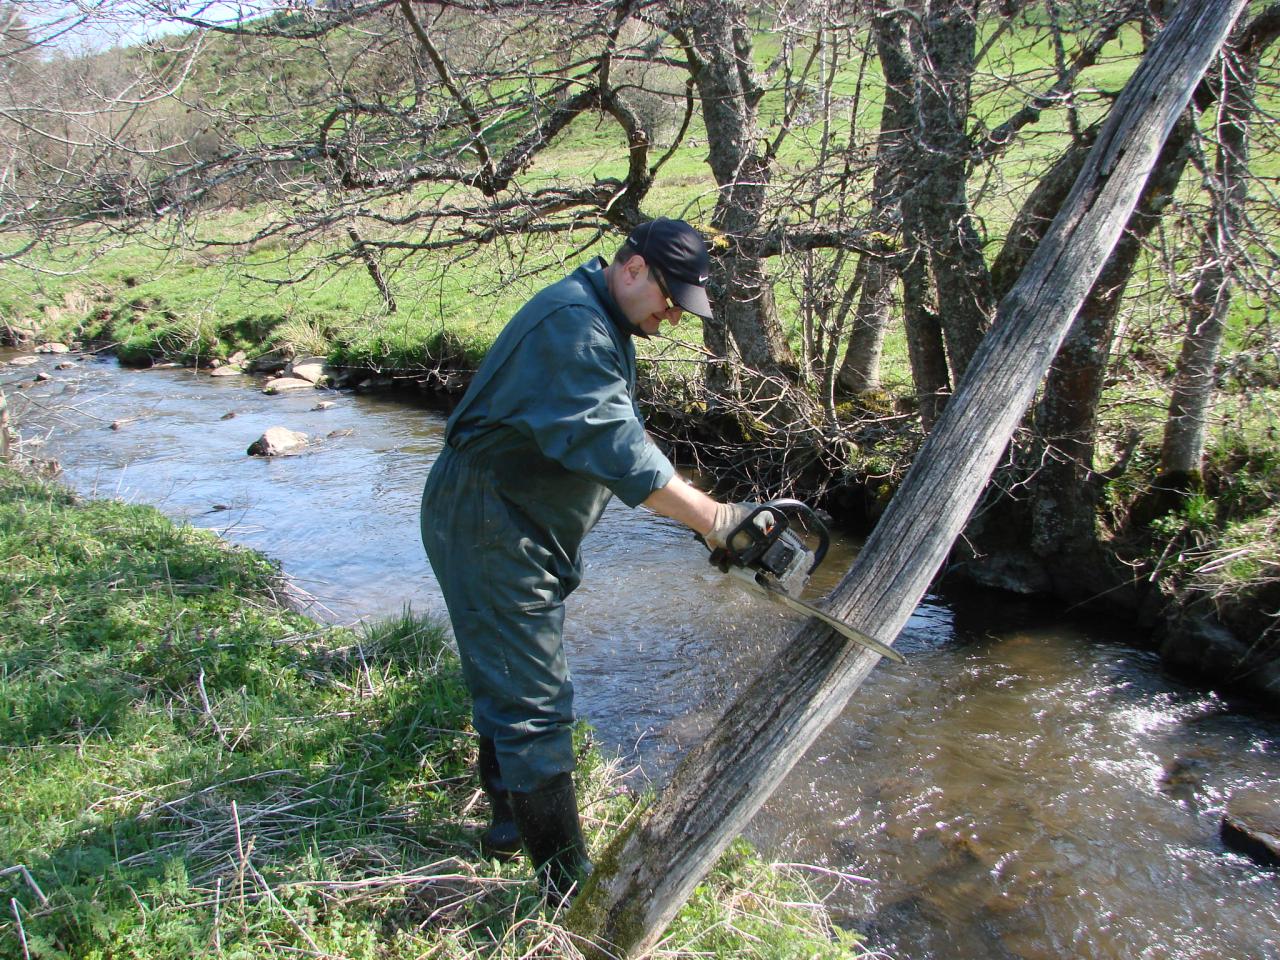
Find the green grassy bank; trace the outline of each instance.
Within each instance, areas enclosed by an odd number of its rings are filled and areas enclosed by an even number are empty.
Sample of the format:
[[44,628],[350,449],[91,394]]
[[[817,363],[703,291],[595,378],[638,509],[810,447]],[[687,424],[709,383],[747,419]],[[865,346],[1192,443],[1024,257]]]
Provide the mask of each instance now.
[[[525,863],[502,865],[480,859],[471,837],[485,809],[471,773],[475,747],[458,666],[441,625],[411,614],[357,631],[323,626],[289,610],[281,599],[279,573],[268,559],[167,519],[153,509],[110,501],[81,501],[63,488],[8,466],[0,466],[0,750],[0,888],[5,906],[0,924],[0,956],[41,958],[346,957],[571,957],[576,952],[563,930],[544,914]],[[674,923],[666,957],[847,957],[859,953],[854,938],[833,928],[818,895],[801,877],[770,867],[743,844],[728,852]],[[636,804],[584,733],[580,741],[584,818],[597,850]]]
[[[404,265],[392,274],[402,308],[389,316],[364,271],[324,269],[298,283],[285,283],[311,265],[307,254],[322,258],[330,249],[290,255],[268,243],[248,246],[223,259],[170,247],[161,227],[149,236],[117,240],[86,236],[38,256],[39,271],[14,271],[0,282],[0,339],[82,339],[111,347],[125,362],[146,364],[159,358],[204,365],[244,349],[253,357],[267,351],[327,355],[335,364],[420,372],[440,357],[477,363],[508,316],[537,284],[504,282],[473,260],[452,264],[424,261]],[[213,231],[231,243],[244,228],[238,217],[220,218]]]

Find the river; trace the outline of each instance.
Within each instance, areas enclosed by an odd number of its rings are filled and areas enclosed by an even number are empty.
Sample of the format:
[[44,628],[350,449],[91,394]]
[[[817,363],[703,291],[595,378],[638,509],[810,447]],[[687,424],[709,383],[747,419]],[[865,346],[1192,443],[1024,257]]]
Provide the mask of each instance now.
[[[1280,876],[1224,849],[1217,831],[1225,801],[1235,789],[1280,784],[1280,720],[1169,680],[1125,628],[1068,619],[1031,601],[986,594],[926,596],[897,643],[908,665],[881,664],[752,823],[749,836],[773,858],[812,864],[849,879],[835,886],[828,905],[839,922],[868,935],[871,945],[904,960],[991,958],[1280,958]],[[0,366],[0,375],[28,452],[60,461],[68,485],[85,494],[142,502],[273,556],[311,600],[311,614],[333,622],[444,608],[417,537],[421,485],[441,442],[442,418],[413,404],[345,393],[262,394],[249,377],[213,378],[182,369],[128,370],[106,359],[43,357],[35,367]],[[614,504],[587,541],[585,584],[570,598],[566,638],[581,714],[594,725],[600,745],[635,764],[634,777],[660,782],[796,623],[707,566],[704,550],[680,525]],[[303,431],[316,441],[301,455],[264,460],[246,456],[247,445],[275,424]],[[838,541],[814,586],[829,590],[849,563],[856,546]]]

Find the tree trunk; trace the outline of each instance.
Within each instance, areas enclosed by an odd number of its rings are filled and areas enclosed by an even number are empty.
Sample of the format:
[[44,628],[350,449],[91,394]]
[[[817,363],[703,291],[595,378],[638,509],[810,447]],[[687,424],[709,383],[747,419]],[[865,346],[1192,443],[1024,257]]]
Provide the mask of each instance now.
[[922,428],[926,433],[932,429],[951,391],[951,387],[940,319],[931,304],[927,265],[923,254],[917,249],[911,253],[902,271],[904,318],[909,360],[918,401]]
[[1213,214],[1208,224],[1200,258],[1199,276],[1193,289],[1186,332],[1176,369],[1161,451],[1161,485],[1178,489],[1199,489],[1203,483],[1201,468],[1209,412],[1216,386],[1216,366],[1225,329],[1237,250],[1236,234],[1242,222],[1248,189],[1248,125],[1252,113],[1257,64],[1231,55],[1222,59],[1222,91],[1217,122],[1218,142],[1216,161],[1217,183],[1213,185]]
[[[919,405],[921,424],[926,432],[931,429],[951,388],[940,321],[933,305],[925,238],[904,212],[903,244],[905,252],[899,260],[903,291],[903,313],[909,360]],[[897,133],[887,144],[882,140],[882,155],[878,156],[876,177],[900,186],[913,178],[916,146],[907,133],[915,130],[918,117],[914,109],[915,69],[901,11],[896,8],[880,7],[872,23],[886,86],[886,115],[892,107],[892,116],[882,118],[882,131],[886,123],[895,123]],[[900,191],[895,191],[894,202],[901,205]]]
[[[1042,452],[1032,486],[1030,547],[1064,595],[1093,596],[1104,586],[1089,575],[1103,572],[1096,534],[1099,487],[1093,478],[1098,406],[1101,399],[1121,302],[1143,245],[1158,224],[1185,170],[1193,125],[1189,115],[1183,116],[1169,137],[1124,232],[1090,292],[1052,366],[1035,416],[1036,445]],[[1072,590],[1064,578],[1077,578],[1082,572],[1087,580]]]
[[706,345],[712,350],[735,343],[742,365],[766,377],[780,376],[793,383],[798,373],[796,361],[781,331],[762,257],[745,239],[759,234],[770,174],[768,162],[756,151],[760,135],[756,117],[760,91],[756,85],[746,25],[747,19],[743,4],[729,0],[711,0],[690,8],[689,26],[693,47],[699,60],[695,74],[709,145],[709,164],[720,190],[711,223],[729,244],[726,252],[713,259],[711,285],[715,295],[716,318],[703,324]]
[[1097,128],[1086,131],[1059,156],[1050,170],[1040,178],[1019,211],[991,268],[993,293],[1000,301],[1011,290],[1050,227],[1054,218],[1062,208],[1087,159],[1089,151],[1096,140]]
[[[915,608],[967,518],[1129,216],[1167,134],[1245,0],[1184,0],[1123,91],[1063,211],[999,310],[999,319],[858,559],[834,592],[830,611],[872,636],[894,639]],[[660,800],[607,850],[566,920],[597,956],[635,956],[650,950],[698,882],[822,730],[834,719],[880,658],[811,620],[729,709],[706,740],[686,756]]]
[[974,66],[977,4],[969,0],[929,0],[923,15],[906,34],[915,62],[913,135],[916,141],[912,186],[904,192],[902,204],[904,231],[927,256],[936,292],[952,382],[958,383],[990,323],[995,304],[988,271],[968,209],[967,188],[970,147],[966,129],[970,111],[970,85]]
[[[1036,409],[1034,440],[1020,457],[1016,480],[1026,476],[1030,495],[1024,498],[1003,497],[965,532],[976,557],[1000,556],[1000,580],[1007,584],[1012,571],[1018,571],[1023,588],[1049,590],[1060,596],[1077,599],[1097,596],[1111,584],[1097,537],[1097,504],[1100,488],[1094,465],[1098,410],[1123,295],[1144,243],[1156,226],[1185,170],[1193,127],[1189,112],[1182,117],[1166,143],[1125,230],[1076,317],[1070,333],[1055,358]],[[1026,201],[992,270],[993,285],[1003,294],[1011,287],[1066,198],[1097,131],[1086,131],[1059,159]],[[974,560],[977,579],[981,580],[982,560]]]
[[[871,228],[886,234],[895,232],[890,214],[898,204],[903,174],[902,165],[907,154],[906,135],[910,114],[910,90],[912,70],[897,19],[881,8],[874,11],[873,28],[885,88],[878,140],[872,199],[874,211]],[[838,390],[843,396],[855,395],[879,387],[879,368],[885,334],[890,318],[894,271],[882,255],[863,253],[859,265],[860,297],[849,340],[837,379]]]
[[880,388],[880,368],[885,337],[891,316],[893,271],[882,255],[863,254],[857,270],[861,276],[859,299],[847,346],[837,377],[838,393],[845,396],[854,396]]

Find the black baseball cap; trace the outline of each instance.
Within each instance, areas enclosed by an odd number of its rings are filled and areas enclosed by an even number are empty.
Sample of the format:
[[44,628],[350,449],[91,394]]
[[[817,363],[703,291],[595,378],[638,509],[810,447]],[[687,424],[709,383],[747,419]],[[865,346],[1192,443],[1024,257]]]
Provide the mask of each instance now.
[[672,297],[679,306],[690,313],[705,319],[712,318],[712,308],[705,288],[709,272],[709,258],[705,242],[699,232],[684,221],[664,217],[647,222],[632,230],[627,242],[646,262],[658,268]]

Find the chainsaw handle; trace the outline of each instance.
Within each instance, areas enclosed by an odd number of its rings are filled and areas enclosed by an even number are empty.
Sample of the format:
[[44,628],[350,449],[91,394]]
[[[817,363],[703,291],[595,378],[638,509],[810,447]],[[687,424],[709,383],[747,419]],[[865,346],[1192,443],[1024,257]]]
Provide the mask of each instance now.
[[806,530],[811,530],[820,539],[817,548],[814,552],[814,561],[808,572],[809,576],[813,574],[822,562],[830,546],[830,537],[828,529],[810,506],[802,501],[791,498],[781,498],[763,503],[763,507],[784,512],[793,511],[802,514]]

